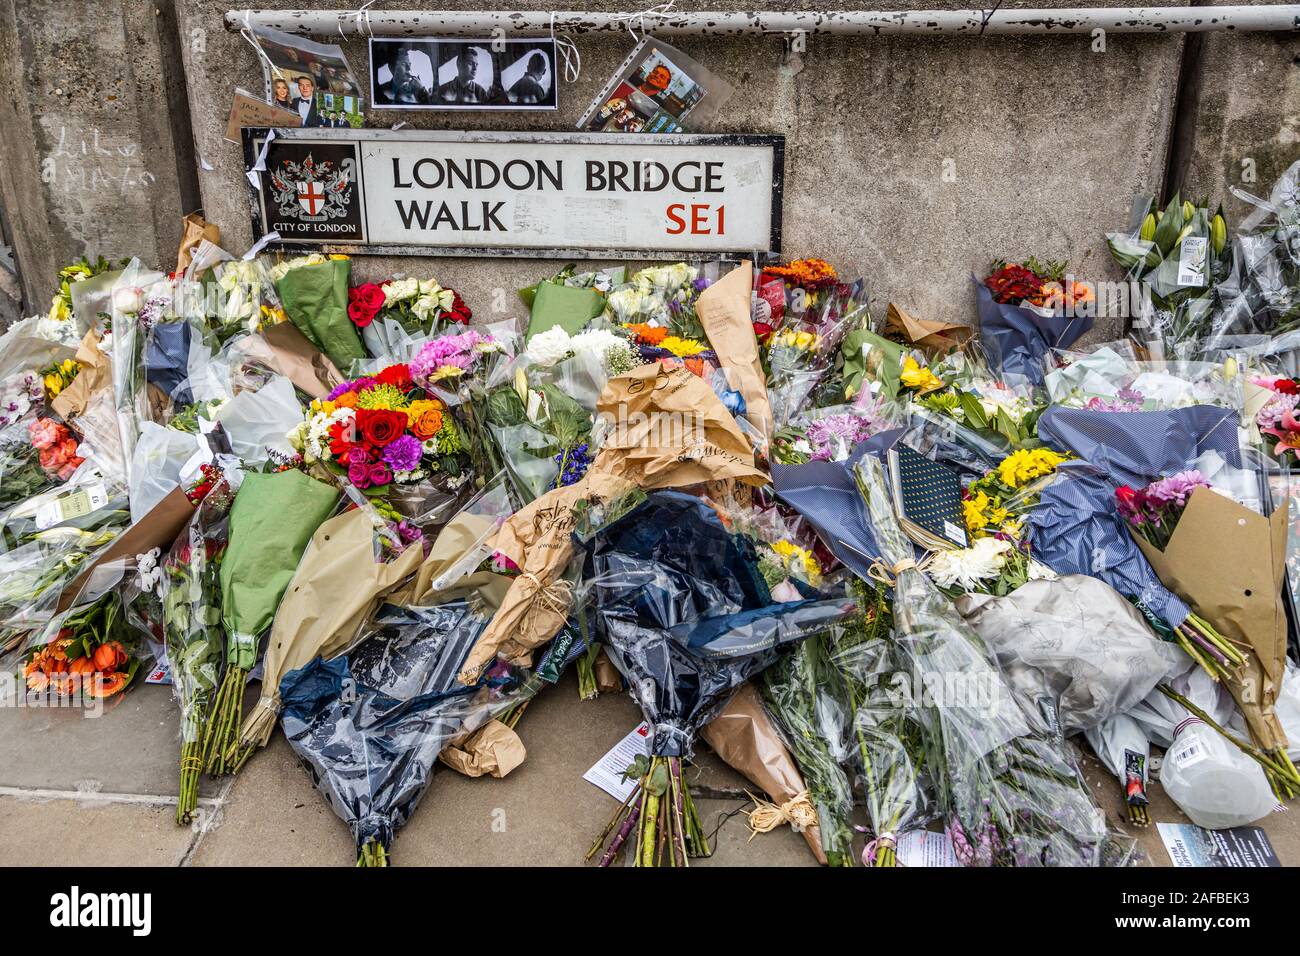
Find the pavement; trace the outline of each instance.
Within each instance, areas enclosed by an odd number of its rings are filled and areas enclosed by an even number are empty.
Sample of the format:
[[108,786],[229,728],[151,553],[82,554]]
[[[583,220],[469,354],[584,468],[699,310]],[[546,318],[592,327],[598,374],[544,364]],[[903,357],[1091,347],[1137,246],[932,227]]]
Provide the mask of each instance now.
[[[355,862],[351,834],[326,803],[280,733],[234,777],[202,782],[200,822],[185,828],[174,823],[178,749],[178,715],[169,687],[138,686],[93,720],[71,709],[0,708],[0,865],[297,866],[349,866]],[[393,863],[406,866],[583,865],[584,853],[617,807],[615,801],[581,776],[641,718],[628,695],[604,695],[593,701],[580,701],[572,673],[531,704],[517,728],[528,750],[526,762],[505,778],[468,778],[440,767],[413,818],[397,835]],[[717,830],[715,855],[692,866],[815,866],[802,837],[785,828],[751,838],[744,814],[747,782],[701,745],[690,779],[707,832]],[[1131,829],[1120,819],[1118,783],[1089,756],[1083,762],[1085,776],[1113,826],[1138,838],[1150,866],[1171,864],[1155,828]],[[1300,865],[1300,811],[1273,812],[1262,824],[1283,865]],[[1151,788],[1153,821],[1187,821],[1154,782]]]

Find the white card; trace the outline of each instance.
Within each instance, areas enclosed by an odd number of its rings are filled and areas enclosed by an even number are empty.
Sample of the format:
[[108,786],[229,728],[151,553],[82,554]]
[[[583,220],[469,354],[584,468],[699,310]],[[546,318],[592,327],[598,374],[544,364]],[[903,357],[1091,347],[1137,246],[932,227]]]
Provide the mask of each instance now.
[[623,779],[623,773],[636,757],[646,754],[649,734],[649,724],[643,722],[619,741],[591,768],[583,775],[583,779],[599,787],[620,802],[626,801],[639,782],[637,778]]

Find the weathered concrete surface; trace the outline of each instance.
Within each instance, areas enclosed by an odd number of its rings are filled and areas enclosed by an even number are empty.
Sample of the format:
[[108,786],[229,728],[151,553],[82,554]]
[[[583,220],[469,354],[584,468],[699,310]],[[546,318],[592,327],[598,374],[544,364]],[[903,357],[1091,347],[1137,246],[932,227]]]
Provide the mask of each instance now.
[[[1184,89],[1188,89],[1189,133],[1180,149],[1185,164],[1181,181],[1186,195],[1221,199],[1233,223],[1254,208],[1230,194],[1227,187],[1236,186],[1254,195],[1266,197],[1277,176],[1300,157],[1300,35],[1273,33],[1234,36],[1209,33],[1200,38]],[[1254,5],[1266,0],[1249,0]]]
[[188,829],[176,826],[174,806],[155,804],[0,796],[0,861],[6,866],[175,866],[181,864],[196,836]]
[[[999,256],[1069,258],[1080,276],[1114,277],[1101,233],[1126,223],[1133,195],[1160,190],[1182,40],[1180,36],[1109,36],[1104,52],[1094,52],[1088,36],[1042,39],[810,39],[800,72],[784,64],[780,40],[683,38],[679,45],[735,84],[738,92],[712,131],[778,132],[787,135],[784,251],[790,255],[817,255],[868,278],[881,309],[892,300],[927,318],[972,321],[973,301],[968,276]],[[234,85],[260,90],[261,72],[253,47],[221,27],[223,0],[177,0],[182,36],[203,34],[202,48],[187,43],[185,55],[197,151],[215,169],[200,174],[204,206],[238,252],[251,241],[241,149],[221,139]],[[569,129],[633,45],[631,36],[578,37],[583,69],[578,83],[561,87],[561,109],[553,114],[387,112],[384,119],[418,128]],[[479,315],[520,310],[512,291],[559,265],[536,260],[388,259],[365,257],[354,268],[366,280],[404,273],[431,273],[460,290]],[[367,69],[367,45],[353,39],[343,45],[355,72]],[[709,9],[754,9],[753,3],[715,2]],[[846,4],[802,2],[779,7],[828,8]],[[605,1],[585,9],[622,9],[629,4]],[[1101,322],[1093,336],[1111,338],[1116,330]],[[395,1],[387,9],[428,5]],[[447,8],[474,7],[462,1],[442,4]],[[546,9],[532,0],[514,7]],[[266,6],[299,6],[279,0]]]
[[58,269],[83,254],[113,257],[137,255],[151,264],[171,268],[180,234],[180,218],[198,202],[176,29],[170,1],[111,0],[70,5],[54,0],[0,0],[0,113],[0,194],[11,228],[28,311],[48,306]]

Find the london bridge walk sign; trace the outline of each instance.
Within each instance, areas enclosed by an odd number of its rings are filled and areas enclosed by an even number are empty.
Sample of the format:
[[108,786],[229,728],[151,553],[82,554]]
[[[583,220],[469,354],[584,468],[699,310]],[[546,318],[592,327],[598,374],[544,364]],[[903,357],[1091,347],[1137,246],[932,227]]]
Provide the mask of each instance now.
[[577,257],[679,258],[683,254],[779,252],[784,138],[778,135],[535,133],[287,129],[245,129],[244,146],[255,233],[278,232],[280,247],[347,253]]

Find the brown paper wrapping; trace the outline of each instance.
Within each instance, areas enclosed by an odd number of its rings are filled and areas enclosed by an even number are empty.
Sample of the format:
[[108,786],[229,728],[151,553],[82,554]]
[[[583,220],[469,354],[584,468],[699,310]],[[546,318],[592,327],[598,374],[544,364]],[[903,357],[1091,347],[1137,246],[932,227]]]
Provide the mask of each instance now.
[[465,684],[475,683],[483,669],[499,655],[511,661],[523,659],[535,648],[549,641],[562,627],[572,600],[561,579],[572,554],[571,534],[575,526],[574,507],[580,500],[598,504],[615,500],[635,487],[626,480],[597,470],[593,467],[585,477],[575,484],[550,491],[507,519],[493,538],[491,548],[511,559],[522,571],[512,581],[502,605],[469,654],[459,678]]
[[99,349],[100,335],[92,328],[84,337],[76,353],[76,360],[81,367],[75,379],[54,398],[51,404],[51,409],[66,422],[83,413],[94,393],[112,383],[111,359]]
[[604,647],[600,647],[593,665],[593,669],[598,693],[613,693],[621,691],[623,685],[621,676],[614,664],[609,658]]
[[295,386],[314,399],[322,399],[344,379],[333,362],[318,349],[289,321],[263,327],[261,335],[269,349],[268,357],[258,357],[275,371],[289,378]]
[[709,385],[685,369],[653,362],[610,380],[597,404],[597,412],[611,427],[591,468],[622,477],[647,490],[686,486],[730,478],[754,485],[767,484],[768,476],[754,464],[753,448]]
[[195,248],[205,239],[215,245],[220,245],[220,229],[215,225],[207,222],[199,212],[187,214],[183,219],[183,233],[178,251],[176,271],[183,274],[192,259]]
[[[701,731],[702,737],[726,763],[763,791],[777,804],[783,804],[807,790],[806,785],[792,756],[780,739],[759,696],[750,683],[746,682],[737,691],[725,707]],[[819,827],[810,825],[802,834],[815,858],[824,866],[827,862],[821,843]]]
[[196,508],[179,487],[172,490],[141,519],[112,541],[60,594],[57,606],[59,612],[68,609],[96,567],[149,551],[156,547],[169,550],[178,536],[187,528]]
[[1268,750],[1288,742],[1274,709],[1284,672],[1287,636],[1287,626],[1281,592],[1284,580],[1288,509],[1286,502],[1267,519],[1209,488],[1196,488],[1163,552],[1136,534],[1135,540],[1164,585],[1183,599],[1224,637],[1252,650],[1239,677],[1227,680],[1227,686],[1240,707],[1256,744]]
[[758,429],[765,441],[770,441],[774,430],[774,423],[757,341],[751,319],[753,282],[751,263],[746,261],[725,276],[705,289],[696,301],[696,313],[723,369],[728,372],[732,386],[738,389],[746,401],[746,418]]
[[443,763],[465,776],[476,777],[487,775],[497,778],[505,777],[526,759],[526,750],[522,741],[515,731],[500,721],[494,719],[471,733],[464,740],[452,743],[438,756]]
[[919,347],[928,351],[943,352],[962,346],[970,338],[972,330],[967,326],[961,324],[915,318],[891,302],[888,306],[886,328],[906,337],[908,341]]
[[385,595],[413,573],[423,558],[422,549],[412,546],[388,562],[377,562],[374,555],[373,526],[369,512],[354,508],[325,521],[313,535],[277,610],[266,649],[261,706],[278,710],[280,679],[286,674],[311,662],[317,657],[329,658],[345,650]]

